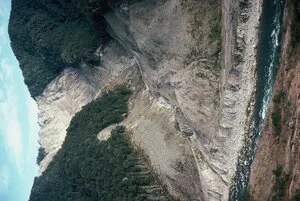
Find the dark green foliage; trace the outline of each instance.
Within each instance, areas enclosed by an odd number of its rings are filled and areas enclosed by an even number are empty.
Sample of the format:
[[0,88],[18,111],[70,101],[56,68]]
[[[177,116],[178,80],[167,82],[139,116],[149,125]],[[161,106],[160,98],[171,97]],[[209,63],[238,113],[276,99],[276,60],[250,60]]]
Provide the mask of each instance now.
[[275,183],[272,190],[272,201],[280,201],[281,199],[285,194],[285,190],[287,183],[289,180],[289,174],[283,172],[283,167],[281,165],[277,165],[276,167],[277,168],[272,171],[275,177]]
[[[40,95],[48,84],[65,68],[71,65],[75,67],[82,61],[93,63],[99,62],[93,53],[100,46],[105,44],[109,38],[105,30],[105,21],[103,16],[112,6],[116,6],[123,1],[119,0],[110,1],[108,0],[17,0],[12,0],[12,7],[9,26],[9,33],[13,50],[19,62],[24,75],[25,81],[32,96]],[[128,1],[131,3],[135,1]]]
[[300,189],[296,189],[296,190],[293,196],[292,201],[300,201]]
[[277,73],[280,67],[281,53],[280,46],[276,51],[274,61],[275,69],[277,75]]
[[276,168],[273,170],[272,171],[273,175],[275,175],[275,177],[280,177],[280,176],[282,172],[283,168],[282,166],[277,164]]
[[299,0],[292,0],[294,12],[294,17],[292,21],[291,28],[291,43],[292,47],[296,47],[299,44],[300,40],[300,4]]
[[106,141],[99,141],[96,136],[101,130],[111,124],[122,121],[122,116],[127,113],[127,101],[130,94],[129,90],[123,88],[106,94],[84,107],[72,120],[68,129],[66,138],[62,148],[55,157],[42,176],[35,179],[30,198],[30,201],[97,201],[123,201],[148,200],[147,196],[160,196],[164,194],[161,190],[154,193],[148,193],[141,187],[155,185],[155,180],[153,176],[145,170],[144,166],[139,165],[139,161],[136,153],[126,138],[125,133],[125,128],[120,126],[113,130],[110,138]]
[[215,15],[213,17],[211,22],[210,35],[209,34],[211,42],[216,42],[217,44],[217,49],[216,54],[219,54],[221,50],[221,39],[222,41],[221,34],[221,13],[215,13]]
[[240,197],[239,201],[250,201],[251,199],[250,198],[250,194],[248,189],[244,189]]
[[213,40],[220,40],[221,36],[221,28],[219,23],[220,22],[216,23],[212,26],[210,36]]
[[281,103],[282,99],[283,101],[286,95],[284,91],[282,90],[280,91],[274,96],[273,101],[273,102],[277,103]]
[[281,121],[280,115],[276,112],[273,112],[271,115],[272,123],[275,134],[276,135],[278,136],[280,134],[281,130],[281,125],[280,121]]
[[44,148],[43,147],[39,147],[38,154],[36,161],[37,165],[40,165],[40,162],[45,158],[47,154]]
[[103,38],[102,34],[105,27],[100,27],[98,32],[95,25],[92,20],[84,16],[75,5],[75,2],[64,0],[12,0],[12,8],[9,26],[9,31],[12,47],[16,56],[20,63],[20,66],[24,74],[25,82],[28,86],[32,96],[36,96],[42,93],[47,84],[57,76],[63,69],[69,65],[76,65],[81,61],[89,60],[98,46],[102,43]]

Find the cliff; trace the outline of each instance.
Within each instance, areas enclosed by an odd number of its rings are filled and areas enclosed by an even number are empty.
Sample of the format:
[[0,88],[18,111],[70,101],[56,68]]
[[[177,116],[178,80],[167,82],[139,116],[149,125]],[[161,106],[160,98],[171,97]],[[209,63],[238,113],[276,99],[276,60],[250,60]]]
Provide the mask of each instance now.
[[[42,42],[49,39],[39,32],[41,39],[36,38],[29,25],[37,27],[42,26],[30,11],[24,17],[18,6],[19,0],[14,0],[11,21],[10,32],[14,51],[20,62],[26,82],[40,109],[39,120],[41,126],[40,142],[47,154],[40,166],[41,176],[37,178],[33,188],[34,195],[38,195],[43,182],[51,181],[50,173],[54,167],[61,167],[54,161],[63,160],[60,156],[55,157],[66,145],[66,133],[72,119],[81,111],[81,107],[102,96],[103,92],[110,91],[121,85],[129,87],[133,92],[128,104],[129,110],[122,123],[126,128],[129,138],[135,148],[145,158],[149,170],[153,172],[158,182],[176,200],[228,200],[229,191],[236,168],[237,159],[244,140],[250,129],[255,89],[256,52],[259,19],[261,14],[261,0],[227,0],[221,1],[175,0],[131,2],[112,6],[104,4],[93,5],[80,15],[64,16],[55,21],[51,33],[56,33],[66,24],[78,25],[67,30],[86,30],[76,35],[67,46],[71,48],[66,50],[64,45],[58,46],[52,42],[45,48]],[[33,6],[27,2],[26,7],[42,10],[43,15],[49,16],[57,8],[64,10],[71,6],[75,13],[83,12],[62,1],[53,1],[47,6],[42,3]],[[85,29],[80,28],[89,18],[83,14],[107,7],[101,14],[101,18],[96,18],[96,23]],[[87,41],[102,47],[98,48],[90,45],[77,48],[76,42],[83,36],[88,39],[98,37],[105,42],[95,43],[93,39]],[[29,33],[26,37],[29,44],[25,48],[20,45],[22,37],[19,32],[27,31],[15,29],[19,23],[25,23]],[[54,60],[58,67],[46,80],[44,71],[52,70]],[[105,34],[95,35],[90,31],[96,28],[105,30]],[[33,62],[27,60],[27,54],[35,58],[40,58],[41,62]],[[93,53],[88,55],[84,54],[86,49]],[[100,27],[97,20],[104,20]],[[49,55],[45,54],[50,50],[55,53]],[[66,40],[65,36],[57,40]],[[39,50],[43,47],[45,52]],[[51,60],[56,57],[60,59]]]
[[300,50],[299,39],[300,34],[299,29],[299,1],[286,1],[284,15],[282,30],[281,51],[280,56],[279,67],[273,91],[272,101],[269,108],[263,131],[259,140],[256,156],[251,174],[250,183],[250,190],[251,200],[259,201],[274,200],[300,200],[300,151],[299,147],[300,143],[299,128],[299,112],[300,76],[299,72],[300,68],[300,62],[299,54]]

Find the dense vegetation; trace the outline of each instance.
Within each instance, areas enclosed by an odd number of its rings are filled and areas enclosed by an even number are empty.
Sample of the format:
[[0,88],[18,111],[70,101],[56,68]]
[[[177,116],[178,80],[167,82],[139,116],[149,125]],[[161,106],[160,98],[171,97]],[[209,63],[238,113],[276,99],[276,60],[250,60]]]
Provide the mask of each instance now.
[[294,15],[291,26],[291,43],[292,47],[297,47],[300,41],[300,4],[299,0],[292,0],[293,5]]
[[293,196],[292,201],[299,201],[300,199],[300,189],[296,189],[296,190]]
[[150,198],[157,198],[157,200],[168,200],[163,194],[162,189],[158,186],[153,177],[140,162],[136,153],[126,138],[125,128],[121,126],[112,131],[112,136],[106,141],[99,141],[96,136],[101,130],[111,124],[120,122],[127,111],[127,101],[130,94],[129,90],[122,88],[114,92],[110,92],[86,106],[73,118],[67,131],[67,136],[61,150],[57,154],[42,176],[35,179],[30,198],[30,201],[66,201],[70,200],[75,201],[129,201],[150,200]]
[[[9,26],[9,32],[12,43],[11,44],[14,52],[20,64],[27,85],[33,97],[41,94],[49,82],[55,78],[64,68],[71,65],[75,68],[81,61],[92,62],[94,65],[98,60],[94,54],[96,49],[107,41],[108,37],[105,31],[105,21],[102,15],[112,7],[124,1],[120,0],[21,0],[12,0],[12,8]],[[132,4],[135,0],[129,0]]]
[[241,194],[240,198],[237,200],[242,201],[251,201],[251,197],[249,191],[249,189],[244,189],[242,193]]
[[281,118],[279,114],[277,113],[279,112],[273,112],[271,115],[272,122],[274,133],[276,136],[280,135],[281,129]]
[[272,190],[272,201],[281,201],[285,194],[285,190],[287,186],[286,187],[288,180],[289,182],[289,177],[290,177],[288,173],[284,172],[283,173],[283,168],[281,165],[277,165],[275,169],[272,172],[275,177],[275,183]]
[[281,90],[275,94],[273,100],[275,103],[280,103],[285,99],[286,95],[284,91],[282,90]]
[[46,148],[44,148],[40,146],[38,150],[38,155],[36,160],[36,164],[39,165],[40,165],[41,161],[46,157],[47,153],[45,149]]

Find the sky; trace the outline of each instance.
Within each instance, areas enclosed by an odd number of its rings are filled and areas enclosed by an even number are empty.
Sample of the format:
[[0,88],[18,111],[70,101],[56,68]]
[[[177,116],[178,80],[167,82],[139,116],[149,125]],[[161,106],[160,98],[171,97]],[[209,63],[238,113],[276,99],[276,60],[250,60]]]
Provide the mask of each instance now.
[[8,33],[8,22],[10,10],[10,0],[0,0],[0,201],[26,201],[28,200],[34,177],[37,175],[38,168],[35,162],[38,148],[38,132],[39,128],[37,122],[37,114],[38,110],[35,101],[31,98],[27,88],[24,83],[24,80],[21,71],[18,66],[18,63],[11,49]]

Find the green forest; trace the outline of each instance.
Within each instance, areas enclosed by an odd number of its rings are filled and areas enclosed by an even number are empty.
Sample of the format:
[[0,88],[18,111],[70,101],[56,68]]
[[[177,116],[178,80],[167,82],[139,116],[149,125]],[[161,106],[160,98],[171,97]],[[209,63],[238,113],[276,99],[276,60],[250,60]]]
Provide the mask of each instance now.
[[30,201],[116,201],[131,201],[150,200],[154,199],[159,200],[170,200],[156,181],[155,178],[140,161],[139,157],[127,139],[125,128],[122,126],[118,126],[113,130],[110,138],[106,141],[99,141],[96,136],[101,130],[113,123],[119,123],[127,112],[127,102],[131,92],[125,88],[121,88],[112,92],[106,93],[102,96],[86,106],[73,118],[67,131],[67,135],[64,143],[61,149],[43,174],[35,179],[30,198]]
[[[125,1],[121,0],[25,0],[12,0],[12,7],[9,25],[9,33],[13,50],[19,62],[24,76],[25,82],[28,87],[30,92],[33,97],[40,95],[48,84],[65,68],[70,66],[75,67],[82,61],[93,64],[99,63],[99,59],[94,54],[95,50],[102,45],[105,45],[110,39],[105,30],[106,25],[103,15],[104,14]],[[128,0],[127,3],[133,3],[137,0]]]

